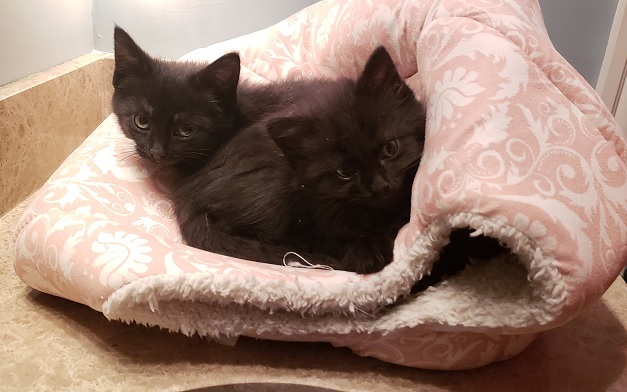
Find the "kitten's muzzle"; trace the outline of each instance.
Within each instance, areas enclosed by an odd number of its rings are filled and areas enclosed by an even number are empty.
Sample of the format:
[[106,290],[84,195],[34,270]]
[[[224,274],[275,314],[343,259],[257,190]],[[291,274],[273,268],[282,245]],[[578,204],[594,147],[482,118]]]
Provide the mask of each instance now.
[[385,197],[391,190],[391,185],[389,181],[385,177],[380,175],[376,175],[372,180],[371,184],[368,188],[370,194],[376,197]]
[[167,154],[164,152],[161,154],[156,154],[156,156],[150,151],[148,151],[148,152],[137,147],[136,151],[140,157],[148,161],[156,163],[160,163],[163,164],[165,160]]
[[398,199],[400,191],[398,187],[392,185],[386,182],[385,184],[378,188],[374,189],[369,193],[365,199],[365,204],[375,207],[382,207],[394,203]]
[[166,151],[159,145],[154,145],[150,147],[149,152],[150,157],[156,161],[158,161],[166,157]]

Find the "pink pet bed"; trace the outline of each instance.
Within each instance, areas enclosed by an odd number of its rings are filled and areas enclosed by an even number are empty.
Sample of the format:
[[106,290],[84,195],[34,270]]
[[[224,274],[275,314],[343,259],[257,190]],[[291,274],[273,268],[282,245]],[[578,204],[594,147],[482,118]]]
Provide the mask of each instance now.
[[[15,272],[32,288],[88,305],[107,317],[221,339],[248,336],[276,340],[323,341],[350,348],[356,353],[407,366],[435,369],[460,369],[477,367],[518,354],[542,331],[562,325],[603,294],[627,261],[627,147],[625,139],[596,93],[555,50],[549,41],[537,1],[528,0],[333,0],[318,3],[267,29],[190,53],[185,59],[211,61],[228,51],[238,50],[242,58],[242,77],[259,81],[313,76],[356,77],[371,52],[381,44],[389,50],[402,75],[427,107],[427,138],[423,159],[414,184],[411,220],[396,237],[394,261],[379,273],[363,276],[352,273],[261,264],[200,251],[183,244],[163,184],[138,159],[128,157],[133,144],[122,135],[113,116],[108,118],[63,164],[36,195],[17,227]],[[410,295],[411,287],[428,273],[453,228],[466,227],[500,240],[513,254],[477,264],[423,292]]]

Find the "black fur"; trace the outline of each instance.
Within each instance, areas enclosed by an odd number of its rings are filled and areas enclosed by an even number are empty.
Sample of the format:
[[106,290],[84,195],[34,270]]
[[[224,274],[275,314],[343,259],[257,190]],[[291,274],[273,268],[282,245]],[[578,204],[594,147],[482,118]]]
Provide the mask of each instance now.
[[[240,59],[238,53],[228,53],[210,64],[161,60],[150,56],[138,46],[124,30],[116,26],[114,32],[115,67],[112,81],[114,88],[112,107],[124,134],[135,142],[136,151],[140,156],[164,169],[174,168],[178,178],[191,174],[207,162],[220,147],[240,130],[267,114],[277,110],[284,97],[287,87],[280,83],[258,86],[239,83]],[[142,115],[148,123],[148,129],[141,129],[135,123],[135,116]]]
[[335,268],[364,273],[377,272],[392,260],[393,242],[399,228],[409,220],[411,188],[423,149],[425,112],[409,87],[403,82],[387,52],[381,47],[373,53],[358,80],[294,82],[284,84],[282,109],[240,132],[220,150],[210,162],[175,189],[172,196],[184,239],[189,245],[211,251],[273,264],[281,263],[286,251],[294,251],[306,256],[310,262],[328,264]]

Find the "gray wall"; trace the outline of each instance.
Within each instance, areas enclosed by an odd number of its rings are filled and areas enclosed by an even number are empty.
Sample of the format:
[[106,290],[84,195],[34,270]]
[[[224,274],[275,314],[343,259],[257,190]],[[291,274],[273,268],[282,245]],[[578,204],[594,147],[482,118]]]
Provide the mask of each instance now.
[[177,58],[192,50],[252,32],[270,26],[307,6],[316,2],[316,0],[193,0],[183,1],[177,0],[159,1],[93,0],[94,8],[94,41],[95,49],[108,52],[113,52],[113,28],[116,23],[128,32],[140,46],[152,55],[170,58]]
[[[163,57],[176,58],[194,49],[264,28],[317,1],[315,0],[182,0],[139,1],[117,0],[0,0],[0,85],[82,55],[94,49],[109,52],[113,52],[112,33],[114,22],[125,28],[149,53]],[[560,53],[594,86],[597,82],[618,0],[539,0],[551,39]]]
[[617,8],[618,0],[539,0],[549,35],[555,47],[592,86],[596,85],[604,57],[614,16]]
[[93,48],[92,21],[92,2],[88,0],[16,0],[12,1],[0,0],[0,86],[19,78],[51,67],[90,52]]
[[313,0],[163,0],[157,1],[139,0],[135,1],[119,0],[0,0],[0,86],[33,73],[41,71],[95,50],[113,52],[112,37],[114,22],[123,27],[151,54],[165,57],[176,58],[192,50],[267,27],[317,1]]

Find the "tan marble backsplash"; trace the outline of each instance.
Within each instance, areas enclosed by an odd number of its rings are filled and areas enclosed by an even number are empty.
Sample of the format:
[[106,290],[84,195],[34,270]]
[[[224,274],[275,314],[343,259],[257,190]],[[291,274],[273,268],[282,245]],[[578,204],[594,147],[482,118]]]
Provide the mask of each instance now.
[[91,53],[44,71],[29,76],[0,88],[0,216],[1,216],[42,185],[63,161],[111,112],[110,103],[113,90],[111,80],[114,64],[112,55],[103,53]]

